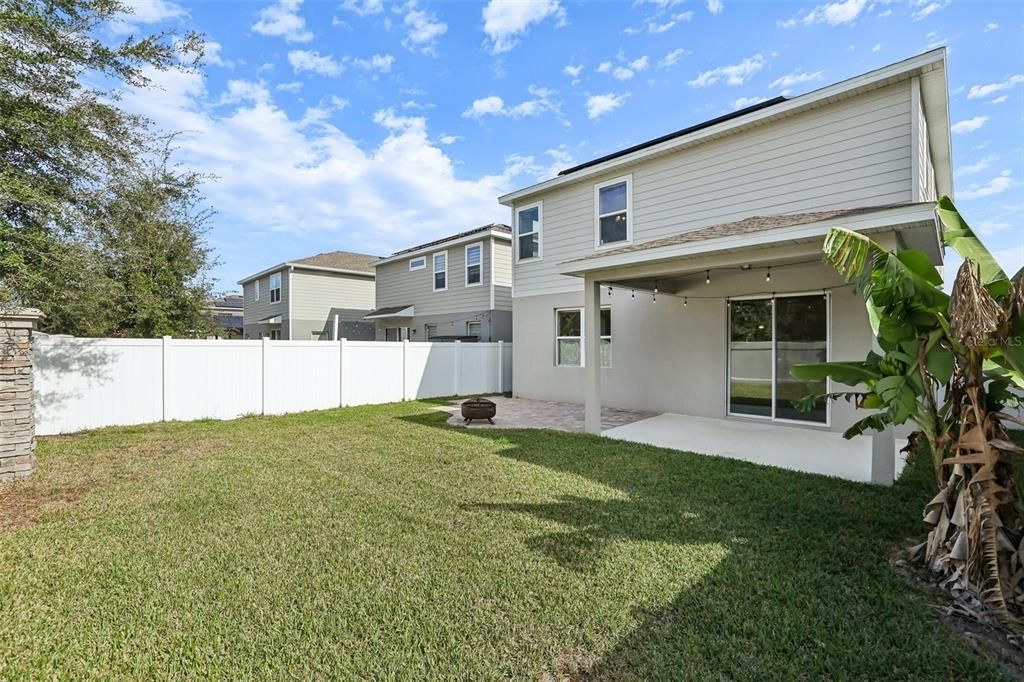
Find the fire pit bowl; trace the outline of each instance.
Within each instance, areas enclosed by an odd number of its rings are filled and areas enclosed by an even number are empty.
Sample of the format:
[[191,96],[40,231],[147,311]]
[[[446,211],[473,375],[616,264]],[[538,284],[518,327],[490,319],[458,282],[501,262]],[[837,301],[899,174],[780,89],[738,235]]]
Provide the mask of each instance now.
[[464,401],[461,405],[461,414],[466,425],[470,424],[473,420],[486,419],[490,424],[494,425],[493,418],[496,413],[496,404],[492,401],[482,398],[475,398]]

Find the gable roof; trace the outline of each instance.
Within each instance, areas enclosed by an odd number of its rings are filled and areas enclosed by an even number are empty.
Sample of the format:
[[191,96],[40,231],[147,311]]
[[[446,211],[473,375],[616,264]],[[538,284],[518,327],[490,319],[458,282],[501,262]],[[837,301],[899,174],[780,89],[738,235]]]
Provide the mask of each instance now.
[[500,196],[498,201],[506,206],[535,195],[605,173],[619,170],[624,166],[677,151],[684,148],[733,134],[896,83],[919,77],[922,104],[928,123],[928,131],[939,194],[952,194],[951,148],[946,75],[946,47],[941,47],[904,60],[815,90],[796,97],[780,101],[770,100],[760,107],[755,107],[695,125],[605,156],[566,170],[555,177]]
[[393,253],[389,256],[378,259],[372,264],[376,266],[391,262],[397,259],[424,251],[429,251],[441,246],[467,240],[478,235],[494,236],[506,239],[511,239],[511,227],[507,225],[498,223],[493,223],[455,234],[439,239],[401,250]]
[[366,254],[344,251],[332,251],[318,254],[313,256],[283,262],[239,280],[238,284],[244,284],[267,274],[288,268],[325,271],[346,274],[374,276],[375,272],[371,264],[379,257]]

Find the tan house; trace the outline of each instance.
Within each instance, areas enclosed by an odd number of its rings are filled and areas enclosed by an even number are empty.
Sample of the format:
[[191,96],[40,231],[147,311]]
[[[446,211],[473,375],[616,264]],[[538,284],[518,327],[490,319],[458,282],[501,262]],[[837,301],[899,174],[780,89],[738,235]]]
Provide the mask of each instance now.
[[821,247],[828,228],[838,225],[868,233],[887,247],[920,249],[938,264],[943,256],[933,204],[938,195],[953,193],[945,50],[940,49],[792,98],[777,98],[562,171],[558,176],[499,198],[513,212],[513,272],[514,390],[519,397],[585,403],[587,431],[600,432],[602,405],[666,413],[633,426],[636,439],[688,449],[709,433],[708,451],[728,455],[731,442],[746,439],[749,459],[784,465],[800,442],[814,443],[801,456],[818,457],[862,447],[825,472],[863,480],[891,481],[896,466],[893,433],[844,442],[839,434],[863,414],[847,403],[824,404],[807,413],[794,409],[792,399],[827,387],[802,385],[789,374],[793,363],[864,357],[873,339],[862,299],[822,262]]
[[362,318],[375,307],[375,273],[371,264],[377,256],[341,251],[335,251],[306,258],[283,262],[238,281],[243,288],[243,337],[291,340],[335,340],[341,338],[373,340],[375,327]]
[[510,341],[512,337],[512,307],[511,294],[512,264],[511,229],[506,225],[490,224],[406,249],[374,262],[377,288],[377,308],[364,318],[376,324],[376,338],[381,341],[426,340]]

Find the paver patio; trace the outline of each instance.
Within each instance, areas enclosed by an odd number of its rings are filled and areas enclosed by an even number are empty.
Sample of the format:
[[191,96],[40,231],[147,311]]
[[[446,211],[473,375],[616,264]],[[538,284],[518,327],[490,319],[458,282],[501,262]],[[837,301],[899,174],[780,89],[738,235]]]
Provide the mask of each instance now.
[[[584,406],[580,404],[513,398],[502,396],[485,396],[497,404],[497,411],[493,426],[485,420],[474,420],[467,428],[549,429],[584,433]],[[659,413],[653,412],[602,407],[602,429],[605,430],[630,424],[656,416]],[[447,423],[457,426],[465,426],[460,413],[461,400],[451,405],[439,408],[452,414]]]

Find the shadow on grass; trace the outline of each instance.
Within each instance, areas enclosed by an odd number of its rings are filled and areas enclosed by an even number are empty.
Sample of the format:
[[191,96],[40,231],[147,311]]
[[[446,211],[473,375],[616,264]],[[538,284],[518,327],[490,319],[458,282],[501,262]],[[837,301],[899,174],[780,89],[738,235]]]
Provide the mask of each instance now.
[[[895,486],[887,488],[584,435],[542,430],[479,429],[465,432],[467,436],[499,441],[496,455],[601,483],[625,494],[618,499],[563,496],[541,503],[486,503],[466,507],[473,511],[530,515],[571,529],[524,539],[525,546],[581,574],[599,569],[603,555],[617,541],[723,546],[727,554],[706,575],[664,607],[635,613],[636,628],[598,659],[554,673],[588,679],[661,679],[713,677],[731,679],[850,677],[879,678],[906,677],[945,679],[955,670],[983,678],[995,674],[984,661],[956,642],[920,592],[889,566],[890,554],[924,532],[919,515],[932,490],[927,462],[911,463]],[[400,418],[430,428],[458,429],[444,424],[446,415],[434,412]]]

